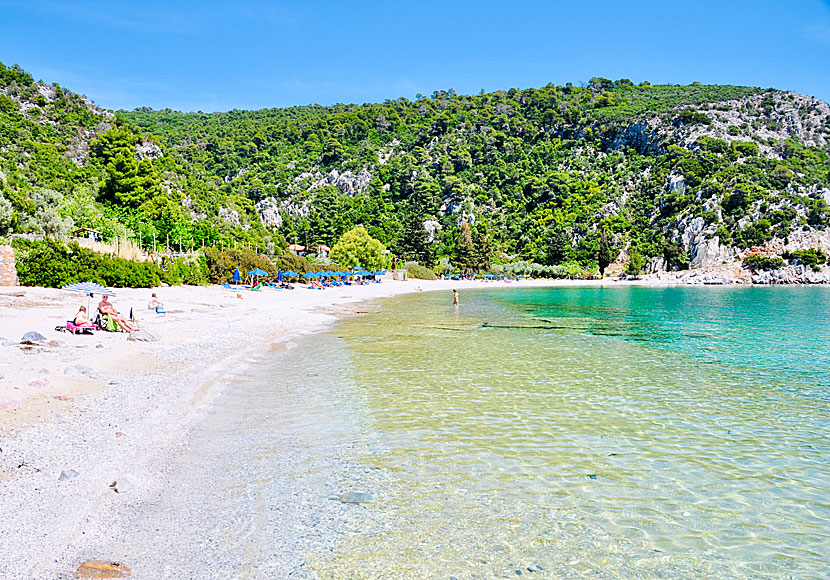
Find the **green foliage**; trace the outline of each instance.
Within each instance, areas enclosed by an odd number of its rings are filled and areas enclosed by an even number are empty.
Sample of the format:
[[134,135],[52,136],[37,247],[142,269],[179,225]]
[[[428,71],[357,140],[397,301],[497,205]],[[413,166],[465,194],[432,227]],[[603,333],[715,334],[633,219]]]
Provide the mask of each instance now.
[[433,280],[437,279],[436,273],[429,268],[414,262],[410,262],[405,264],[404,268],[406,268],[408,272],[408,276],[412,278],[428,280]]
[[793,263],[808,265],[815,271],[819,271],[822,265],[827,264],[830,258],[823,252],[821,247],[790,252],[786,252],[783,254],[783,258]]
[[738,141],[733,141],[731,145],[732,149],[739,155],[745,157],[754,157],[758,155],[759,151],[758,145],[752,142]]
[[[62,235],[70,222],[101,231],[106,239],[125,236],[147,248],[169,242],[175,249],[236,245],[257,246],[279,261],[284,239],[307,246],[330,245],[358,225],[401,258],[429,266],[439,262],[468,271],[487,271],[494,261],[521,261],[559,268],[558,273],[606,266],[622,244],[639,248],[645,258],[663,256],[676,269],[688,265],[688,251],[672,241],[680,223],[700,215],[720,232],[721,242],[749,246],[804,226],[830,226],[830,209],[822,198],[805,194],[830,185],[830,162],[827,151],[792,138],[776,141],[760,140],[760,128],[771,128],[782,93],[749,87],[656,85],[595,77],[584,87],[547,85],[541,88],[466,95],[443,89],[411,101],[403,98],[376,104],[317,106],[206,114],[144,108],[105,116],[79,96],[58,87],[39,86],[21,67],[0,65],[0,200],[0,228]],[[719,133],[727,111],[741,106],[742,127],[728,126],[727,134],[744,139],[728,144]],[[56,206],[35,202],[39,190],[57,191],[64,197]],[[279,227],[263,227],[258,214],[264,204]],[[435,241],[429,243],[422,226],[427,219],[438,223]],[[695,125],[696,142],[687,145],[679,127]],[[683,175],[685,187],[668,191],[669,175]],[[661,124],[656,132],[637,132],[644,122]],[[735,101],[762,94],[761,106]],[[830,124],[813,129],[830,133]]]
[[112,287],[148,287],[160,285],[162,273],[156,265],[150,262],[137,262],[97,253],[89,249],[80,247],[77,243],[65,244],[55,239],[33,240],[14,238],[13,244],[18,275],[21,285],[28,286],[60,287],[67,284],[89,281]]
[[692,109],[684,109],[677,115],[677,121],[684,125],[696,125],[700,124],[705,125],[712,125],[712,119],[704,113],[699,112]]
[[753,271],[764,270],[776,270],[782,268],[787,264],[785,262],[781,257],[777,256],[769,257],[756,254],[752,254],[743,259],[742,266]]
[[238,268],[243,278],[247,272],[259,268],[276,277],[277,271],[276,265],[267,258],[247,249],[234,249],[230,248],[222,249],[211,247],[206,247],[204,252],[205,264],[207,271],[207,278],[210,283],[216,284],[231,281],[235,268]]
[[331,250],[330,255],[331,259],[347,267],[360,267],[372,270],[383,268],[386,264],[384,253],[386,248],[379,240],[372,238],[364,227],[358,226],[344,234]]
[[311,271],[316,271],[316,265],[312,264],[305,258],[290,253],[284,255],[278,256],[273,259],[276,266],[284,271],[293,271],[302,274]]
[[735,241],[739,247],[744,248],[763,245],[772,238],[771,223],[768,219],[761,219],[753,224],[748,225],[739,231],[734,237]]
[[210,283],[207,266],[207,262],[205,256],[199,256],[195,258],[185,258],[165,259],[161,266],[161,273],[162,281],[170,285],[206,285]]
[[638,277],[644,270],[646,263],[644,256],[638,250],[631,250],[629,254],[629,263],[625,269],[625,274],[632,277]]
[[10,202],[0,195],[0,236],[4,236],[11,233],[15,218],[13,208]]

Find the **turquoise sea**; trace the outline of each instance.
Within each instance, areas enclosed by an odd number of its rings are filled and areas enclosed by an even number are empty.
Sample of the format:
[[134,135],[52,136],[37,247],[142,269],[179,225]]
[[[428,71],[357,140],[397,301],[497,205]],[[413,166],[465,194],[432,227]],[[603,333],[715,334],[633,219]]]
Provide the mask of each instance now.
[[[825,579],[830,577],[830,294],[828,288],[566,288],[485,290],[462,292],[460,307],[452,307],[452,294],[428,292],[380,301],[371,313],[342,320],[329,333],[306,337],[294,349],[276,352],[260,366],[261,377],[240,379],[196,443],[203,469],[217,475],[211,452],[225,458],[230,447],[238,458],[222,467],[222,493],[204,508],[216,511],[214,531],[236,577],[263,578],[288,570],[284,550],[291,551],[293,577],[334,579],[415,578],[516,578]],[[343,504],[336,499],[346,490],[370,492],[369,503]],[[303,537],[302,545],[284,543],[287,531]]]

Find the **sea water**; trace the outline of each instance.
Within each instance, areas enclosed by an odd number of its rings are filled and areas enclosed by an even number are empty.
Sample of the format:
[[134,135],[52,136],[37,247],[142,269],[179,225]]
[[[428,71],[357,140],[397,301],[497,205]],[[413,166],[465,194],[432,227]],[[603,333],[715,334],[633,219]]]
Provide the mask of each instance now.
[[[431,579],[516,578],[826,579],[830,575],[830,292],[825,288],[500,288],[463,292],[457,309],[450,293],[411,294],[377,302],[376,312],[343,320],[330,332],[300,339],[295,349],[280,349],[231,381],[214,414],[194,433],[191,448],[171,471],[175,486],[144,512],[123,553],[160,577],[185,573],[200,578]],[[353,505],[338,500],[347,491],[368,492],[372,501]]]
[[378,313],[345,321],[336,329],[348,354],[349,379],[357,388],[373,446],[356,461],[374,467],[374,502],[363,507],[368,522],[380,517],[387,526],[340,541],[333,555],[314,560],[322,578],[479,578],[527,576],[551,578],[830,578],[830,292],[827,288],[564,288],[462,292],[460,307],[453,308],[449,293],[428,293],[387,300]]

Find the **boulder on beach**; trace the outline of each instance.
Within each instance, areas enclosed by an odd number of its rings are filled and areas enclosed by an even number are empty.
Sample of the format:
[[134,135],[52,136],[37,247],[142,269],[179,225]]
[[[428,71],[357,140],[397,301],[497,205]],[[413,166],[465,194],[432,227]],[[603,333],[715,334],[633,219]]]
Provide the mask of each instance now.
[[37,331],[30,331],[25,333],[20,342],[20,344],[33,345],[40,345],[48,343],[48,339]]
[[138,331],[131,332],[127,340],[131,341],[150,342],[155,342],[159,340],[158,337],[146,330],[136,330]]

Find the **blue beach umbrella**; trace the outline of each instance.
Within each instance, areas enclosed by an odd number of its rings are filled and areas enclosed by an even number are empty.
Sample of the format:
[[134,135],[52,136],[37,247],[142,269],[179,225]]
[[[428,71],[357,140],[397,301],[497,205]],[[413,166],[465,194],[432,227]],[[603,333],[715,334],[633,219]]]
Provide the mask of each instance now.
[[75,292],[79,292],[87,294],[98,294],[110,296],[115,296],[116,294],[114,291],[106,287],[93,282],[81,282],[63,286],[62,289]]
[[241,275],[238,267],[234,270],[232,278],[232,282],[236,283],[240,283],[241,281]]
[[301,276],[305,279],[317,278],[318,276],[318,274],[314,272],[307,272]]
[[257,268],[253,270],[246,273],[249,275],[254,276],[268,276],[268,272],[262,270],[262,269]]
[[90,312],[90,302],[93,294],[99,294],[109,296],[113,296],[117,295],[114,291],[106,287],[93,282],[81,282],[63,286],[62,289],[69,291],[83,293],[88,296],[87,312]]
[[290,270],[283,273],[284,278],[285,277],[295,277],[293,278],[299,277],[299,274],[293,271]]
[[277,281],[281,283],[283,278],[283,273],[281,269],[282,268],[278,268]]
[[374,276],[382,276],[386,274],[386,271],[382,270],[379,270],[373,273]]

